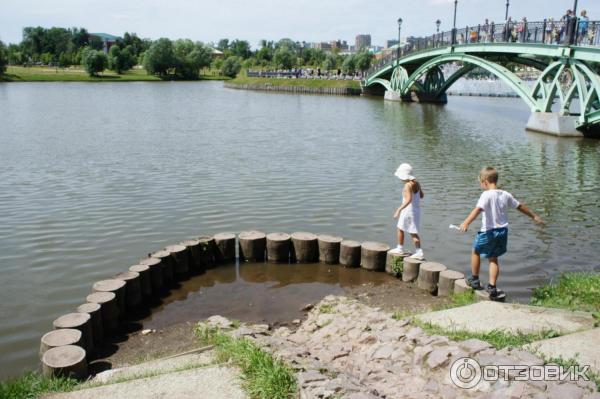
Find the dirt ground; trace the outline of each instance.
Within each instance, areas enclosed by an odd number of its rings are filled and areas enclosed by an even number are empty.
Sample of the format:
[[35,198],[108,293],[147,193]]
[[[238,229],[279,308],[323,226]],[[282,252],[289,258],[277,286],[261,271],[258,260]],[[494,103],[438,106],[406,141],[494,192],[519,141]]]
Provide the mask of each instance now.
[[[196,349],[200,347],[194,335],[194,323],[188,322],[177,324],[145,334],[138,330],[123,336],[119,341],[112,344],[113,348],[107,352],[105,356],[98,361],[97,371],[109,368],[116,368],[164,357]],[[429,295],[418,289],[415,284],[401,282],[400,280],[395,280],[388,283],[377,285],[369,283],[345,289],[345,295],[354,298],[367,305],[380,308],[389,312],[398,312],[405,314],[426,311],[445,304],[448,300]],[[293,330],[297,325],[290,320],[281,320],[275,323],[272,327],[286,326]]]

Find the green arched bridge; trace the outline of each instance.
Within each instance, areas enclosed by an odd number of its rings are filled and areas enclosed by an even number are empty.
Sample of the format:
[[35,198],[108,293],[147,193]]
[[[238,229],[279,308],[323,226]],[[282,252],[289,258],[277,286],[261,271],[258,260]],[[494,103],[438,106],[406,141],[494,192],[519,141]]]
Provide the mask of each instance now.
[[[590,135],[597,136],[600,131],[600,48],[599,44],[600,22],[590,22],[586,25],[574,27],[545,21],[544,22],[477,26],[437,34],[427,38],[416,40],[383,58],[369,70],[363,82],[364,91],[380,95],[384,90],[386,99],[409,101],[443,103],[447,101],[446,92],[457,80],[477,68],[484,70],[506,83],[528,106],[532,113],[527,128],[559,135]],[[527,66],[539,71],[535,82],[526,82],[518,74],[513,72],[515,65]],[[443,67],[447,64],[455,65],[449,76],[445,76]]]

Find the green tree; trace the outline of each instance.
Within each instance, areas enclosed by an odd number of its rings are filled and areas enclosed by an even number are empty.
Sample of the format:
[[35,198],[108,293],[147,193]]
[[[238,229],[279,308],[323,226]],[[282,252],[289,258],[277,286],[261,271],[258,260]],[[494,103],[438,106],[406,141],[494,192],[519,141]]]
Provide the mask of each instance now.
[[156,75],[162,78],[166,77],[168,75],[169,71],[175,65],[175,55],[173,49],[173,43],[168,38],[160,38],[151,45],[144,55],[143,66],[149,74]]
[[229,39],[220,39],[216,47],[219,50],[224,52],[225,51],[229,49]]
[[328,71],[333,70],[337,68],[339,63],[338,56],[332,53],[331,53],[329,54],[328,54],[323,62],[323,66],[324,70]]
[[1,40],[0,43],[0,75],[3,75],[6,71],[6,67],[8,63],[8,52],[3,42]]
[[58,63],[60,67],[65,68],[70,67],[68,66],[72,65],[72,57],[70,53],[66,53],[62,52],[61,54],[60,52]]
[[82,58],[82,63],[87,73],[91,76],[97,76],[98,73],[103,71],[106,69],[108,62],[106,55],[101,51],[91,49],[87,48],[83,53]]
[[249,43],[248,42],[244,40],[240,40],[236,39],[237,40],[233,40],[229,46],[229,51],[230,49],[232,54],[243,59],[249,58],[252,54]]
[[296,62],[296,57],[294,53],[286,47],[280,47],[275,51],[273,59],[276,68],[286,69],[290,69],[295,66]]
[[132,53],[131,46],[128,46],[122,49],[117,45],[113,45],[110,49],[108,57],[108,68],[120,74],[132,68],[136,63],[136,59]]
[[369,69],[371,65],[372,61],[372,54],[368,51],[361,51],[356,55],[356,59],[355,63],[356,69],[357,69],[363,72]]
[[235,56],[231,56],[225,59],[221,67],[221,74],[228,77],[235,78],[240,71],[242,67],[240,58]]
[[356,56],[354,55],[347,55],[342,64],[342,68],[345,72],[350,74],[355,72],[356,68]]
[[175,57],[174,63],[175,73],[178,78],[189,79],[196,79],[199,77],[200,69],[204,68],[210,65],[211,59],[211,49],[199,42],[195,43],[188,39],[180,39],[175,42],[173,46],[173,50]]
[[8,53],[8,64],[13,65],[19,65],[23,64],[25,60],[20,46],[15,44],[10,44],[7,49]]

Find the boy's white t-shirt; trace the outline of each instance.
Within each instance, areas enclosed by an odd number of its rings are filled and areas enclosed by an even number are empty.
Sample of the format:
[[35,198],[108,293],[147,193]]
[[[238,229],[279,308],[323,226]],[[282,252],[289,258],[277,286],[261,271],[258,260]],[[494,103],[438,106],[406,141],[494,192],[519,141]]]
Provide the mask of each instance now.
[[507,227],[508,225],[507,208],[516,208],[519,206],[519,202],[508,192],[501,190],[486,190],[481,195],[477,203],[476,207],[482,209],[482,225],[481,230],[483,232],[494,229]]

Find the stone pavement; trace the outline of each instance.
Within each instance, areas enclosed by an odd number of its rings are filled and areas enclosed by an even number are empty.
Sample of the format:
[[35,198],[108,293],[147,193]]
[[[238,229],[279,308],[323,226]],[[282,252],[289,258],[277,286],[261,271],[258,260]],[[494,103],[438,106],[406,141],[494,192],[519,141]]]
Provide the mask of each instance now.
[[414,317],[423,322],[428,322],[446,329],[486,333],[496,329],[504,331],[530,333],[553,331],[562,334],[567,334],[578,331],[594,328],[595,319],[590,313],[540,307],[518,304],[509,304],[487,301],[483,301],[470,305],[422,314]]

